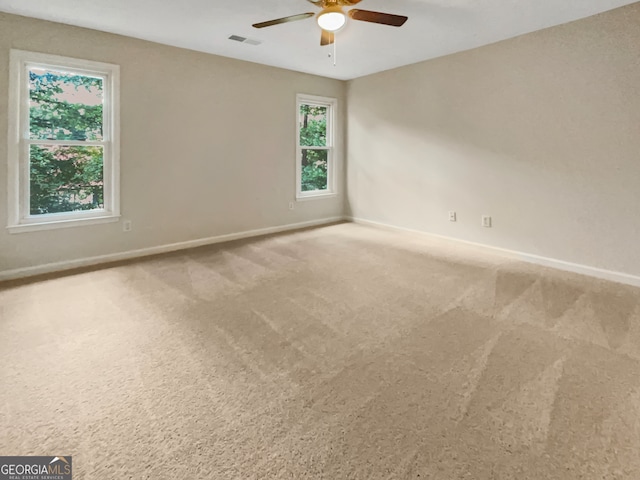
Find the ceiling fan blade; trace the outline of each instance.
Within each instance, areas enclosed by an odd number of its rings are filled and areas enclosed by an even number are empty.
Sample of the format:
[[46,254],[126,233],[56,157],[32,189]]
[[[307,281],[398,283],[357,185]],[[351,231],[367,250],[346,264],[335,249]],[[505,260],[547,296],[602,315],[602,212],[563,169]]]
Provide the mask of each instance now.
[[262,28],[280,24],[301,20],[311,17],[315,15],[315,13],[311,12],[309,13],[305,13],[286,17],[272,20],[253,24],[253,27],[258,28]]
[[322,30],[321,41],[321,46],[329,45],[334,43],[335,39],[335,35],[333,32],[325,31],[327,30]]
[[408,20],[409,17],[378,12],[356,9],[348,10],[348,15],[353,19],[368,22],[400,27]]
[[309,2],[319,7],[322,7],[323,5],[324,0],[306,0]]
[[344,6],[351,6],[359,3],[363,0],[340,0],[341,5]]

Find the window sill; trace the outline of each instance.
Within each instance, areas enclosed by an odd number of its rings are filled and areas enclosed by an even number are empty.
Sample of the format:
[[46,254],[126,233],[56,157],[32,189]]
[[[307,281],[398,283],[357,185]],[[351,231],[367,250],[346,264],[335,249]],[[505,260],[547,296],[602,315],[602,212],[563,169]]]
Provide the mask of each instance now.
[[16,225],[9,225],[7,228],[10,234],[15,234],[36,231],[76,227],[116,222],[120,220],[120,215],[105,215],[105,216],[82,218],[46,221],[46,222],[20,224]]
[[295,197],[297,201],[302,201],[315,200],[332,198],[337,196],[337,192],[327,192],[317,193],[312,193],[303,194],[303,195],[299,194]]

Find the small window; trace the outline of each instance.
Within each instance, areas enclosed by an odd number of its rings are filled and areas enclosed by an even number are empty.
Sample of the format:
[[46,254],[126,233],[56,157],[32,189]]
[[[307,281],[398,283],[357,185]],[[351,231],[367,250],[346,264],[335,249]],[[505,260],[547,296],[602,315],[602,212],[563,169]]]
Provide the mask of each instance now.
[[11,50],[11,90],[9,152],[9,187],[10,197],[9,230],[14,232],[117,221],[119,216],[118,159],[118,66],[56,56]]
[[334,148],[336,99],[304,95],[297,95],[297,138],[298,142],[297,155],[297,199],[324,197],[335,194],[335,157]]

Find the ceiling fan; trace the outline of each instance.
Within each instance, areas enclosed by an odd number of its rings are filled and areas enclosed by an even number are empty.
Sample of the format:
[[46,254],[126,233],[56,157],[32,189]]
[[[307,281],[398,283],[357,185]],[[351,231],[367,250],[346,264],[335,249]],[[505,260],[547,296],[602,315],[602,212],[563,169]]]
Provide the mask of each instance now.
[[[407,21],[408,17],[404,16],[358,9],[353,9],[349,10],[345,13],[342,7],[349,7],[358,4],[362,0],[306,0],[318,7],[323,8],[321,12],[317,14],[317,22],[322,29],[321,42],[321,46],[328,45],[334,43],[335,37],[335,32],[341,29],[346,23],[348,14],[350,19],[399,27]],[[316,15],[314,12],[309,12],[253,24],[254,28],[263,28],[285,23],[306,19]]]

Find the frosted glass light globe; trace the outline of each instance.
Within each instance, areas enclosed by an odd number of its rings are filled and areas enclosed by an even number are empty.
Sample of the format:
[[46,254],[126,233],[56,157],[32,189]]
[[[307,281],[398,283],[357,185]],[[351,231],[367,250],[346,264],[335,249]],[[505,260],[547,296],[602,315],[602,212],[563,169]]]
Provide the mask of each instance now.
[[340,29],[345,25],[346,21],[346,16],[342,11],[338,10],[333,10],[327,9],[318,16],[317,21],[318,25],[325,31],[334,32]]

